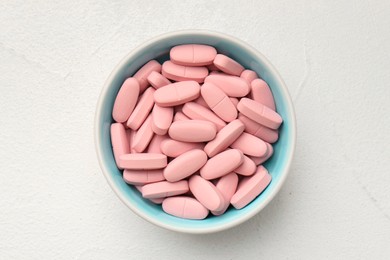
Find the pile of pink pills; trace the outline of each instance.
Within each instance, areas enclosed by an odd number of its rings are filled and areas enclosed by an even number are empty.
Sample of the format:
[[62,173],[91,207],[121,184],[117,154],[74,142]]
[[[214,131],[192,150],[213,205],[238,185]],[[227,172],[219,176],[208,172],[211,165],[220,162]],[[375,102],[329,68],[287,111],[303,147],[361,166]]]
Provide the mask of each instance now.
[[118,93],[114,103],[112,115],[115,122],[111,126],[111,139],[116,165],[123,173],[123,178],[126,183],[133,185],[141,192],[143,198],[157,204],[162,204],[162,209],[167,213],[177,217],[191,219],[205,219],[210,213],[217,216],[224,213],[230,205],[238,209],[243,208],[258,196],[271,183],[271,176],[262,164],[272,156],[273,152],[272,144],[278,140],[278,129],[282,122],[282,118],[275,110],[275,105],[272,93],[268,85],[253,70],[247,70],[237,62],[226,55],[219,54],[213,46],[194,44],[174,46],[170,51],[170,59],[161,64],[154,60],[149,61],[131,77],[125,80]]

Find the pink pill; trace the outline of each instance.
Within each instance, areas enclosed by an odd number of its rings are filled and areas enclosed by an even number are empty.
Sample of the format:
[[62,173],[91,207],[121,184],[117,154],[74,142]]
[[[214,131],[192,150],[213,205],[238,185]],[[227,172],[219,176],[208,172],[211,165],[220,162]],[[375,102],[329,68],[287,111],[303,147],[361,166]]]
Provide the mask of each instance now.
[[240,209],[244,207],[248,204],[264,191],[271,181],[271,175],[269,175],[267,169],[262,166],[259,166],[255,174],[247,179],[247,181],[243,180],[239,184],[236,192],[231,199],[230,202],[236,209]]
[[167,213],[174,216],[181,218],[198,220],[206,218],[209,213],[208,209],[203,206],[200,202],[193,198],[185,196],[179,196],[167,198],[163,201],[162,206],[163,210]]
[[120,89],[115,100],[112,113],[113,119],[117,122],[123,122],[127,121],[135,106],[137,102],[139,93],[139,85],[138,81],[134,78],[128,78],[123,84]]
[[170,58],[172,62],[179,65],[190,66],[203,66],[213,64],[214,59],[217,54],[217,52],[215,48],[211,46],[206,45],[194,44],[187,44],[185,45],[181,45],[173,47],[170,51]]
[[226,149],[243,133],[245,127],[243,123],[242,122],[238,120],[234,120],[219,131],[214,139],[208,142],[204,148],[204,150],[210,158],[211,157],[212,157]]
[[235,107],[237,107],[237,106],[239,102],[240,101],[236,98],[231,97],[229,98],[231,102],[232,102]]
[[204,147],[204,143],[196,143],[182,142],[171,139],[168,138],[161,143],[161,152],[169,157],[177,157],[184,153],[185,153],[194,149],[201,149],[201,151]]
[[251,82],[251,97],[256,101],[262,104],[275,111],[275,104],[272,92],[268,85],[264,80],[260,79],[256,79]]
[[124,127],[121,123],[113,123],[111,126],[110,130],[111,140],[114,156],[116,163],[119,168],[119,159],[121,155],[130,153],[129,140],[128,142],[126,131]]
[[135,170],[125,169],[123,173],[123,179],[124,179],[126,183],[134,185],[144,185],[144,184],[157,182],[165,180],[162,169],[154,170]]
[[162,75],[169,79],[176,81],[195,81],[199,83],[205,82],[204,81],[205,77],[207,77],[208,73],[208,69],[205,67],[193,67],[178,65],[170,61],[167,61],[163,63],[162,68]]
[[155,92],[154,97],[154,101],[160,106],[164,107],[177,106],[198,98],[200,94],[200,86],[197,82],[193,81],[183,81],[181,82],[173,83],[160,88]]
[[189,118],[181,112],[177,112],[174,117],[173,120],[174,122],[177,121],[190,120],[190,118]]
[[218,131],[227,125],[226,124],[226,123],[209,109],[202,106],[194,102],[188,102],[183,106],[183,110],[182,111],[185,115],[191,119],[198,120],[205,120],[214,123],[217,128]]
[[227,95],[230,97],[242,97],[246,96],[249,92],[250,91],[250,87],[247,81],[239,77],[227,75],[219,74],[217,75],[211,75],[207,77],[206,76],[205,82],[207,83],[211,83],[215,85],[219,88]]
[[159,135],[165,135],[167,132],[172,122],[173,118],[173,108],[171,107],[161,107],[156,104],[155,104],[152,111],[152,123],[151,125],[153,132]]
[[207,66],[207,67],[210,72],[219,72],[219,70],[213,63]]
[[214,112],[216,114],[222,119],[226,122],[231,122],[237,118],[237,109],[224,92],[212,83],[207,82],[203,84],[201,90],[201,94],[204,99],[208,105]]
[[184,179],[191,175],[200,169],[207,161],[207,156],[204,151],[199,149],[195,149],[184,153],[179,156],[170,162],[164,170],[164,176],[167,181],[174,182]]
[[266,106],[262,104],[248,98],[242,98],[237,106],[237,109],[244,115],[258,123],[263,125],[272,129],[278,129],[282,122],[282,119],[279,114],[274,111]]
[[161,146],[162,143],[167,139],[169,139],[168,135],[154,135],[148,146],[147,151],[149,153],[162,153]]
[[133,130],[137,130],[142,124],[145,120],[149,114],[154,104],[154,100],[153,99],[155,90],[151,87],[150,87],[145,90],[145,91],[140,98],[133,112],[130,116],[127,122],[127,126]]
[[245,70],[241,73],[240,77],[246,80],[249,84],[254,80],[258,78],[258,76],[256,72],[251,70]]
[[150,74],[153,71],[160,72],[161,70],[161,64],[159,64],[156,60],[152,60],[148,62],[135,73],[133,77],[137,79],[139,83],[140,87],[140,93],[141,93],[148,87],[148,83],[147,78]]
[[201,95],[195,100],[194,101],[194,102],[204,107],[209,108],[207,104]]
[[148,117],[136,133],[135,133],[131,148],[132,147],[136,152],[140,153],[144,151],[149,144],[154,134],[152,128],[152,117],[150,114]]
[[200,174],[204,179],[209,180],[218,178],[230,173],[235,169],[242,164],[244,159],[243,154],[240,150],[234,149],[230,149],[222,152],[209,159],[205,165],[200,169]]
[[267,142],[272,143],[276,142],[278,139],[278,131],[264,126],[252,120],[245,116],[240,113],[238,117],[238,118],[245,126],[245,132],[246,132],[253,135],[258,137],[263,140]]
[[144,185],[142,188],[142,195],[143,197],[148,199],[163,198],[183,194],[189,191],[189,189],[188,182],[185,180],[184,180],[172,183],[167,181],[163,181]]
[[[147,199],[150,201],[156,204],[162,204],[162,202],[163,202],[165,198],[158,198],[154,199]],[[142,196],[142,186],[134,186],[141,194]]]
[[148,153],[138,153],[136,154],[124,154],[119,157],[119,166],[124,169],[132,169],[136,170],[149,169],[160,169],[166,167],[167,163],[167,158],[166,156],[162,154]]
[[219,211],[213,211],[212,214],[217,216],[222,214],[226,211],[230,204],[230,201],[232,197],[236,191],[238,183],[238,175],[233,172],[229,174],[224,176],[219,179],[216,185],[216,188],[220,191],[224,198],[224,207]]
[[167,85],[171,84],[171,82],[169,80],[159,73],[155,71],[152,71],[147,78],[148,82],[156,89],[160,88]]
[[242,164],[237,168],[233,171],[236,173],[245,176],[249,176],[255,173],[256,169],[256,165],[253,160],[248,157],[244,155],[244,159]]
[[214,124],[208,121],[200,120],[189,120],[185,121],[177,121],[172,123],[168,133],[171,138],[178,141],[187,142],[204,142],[212,140],[216,135],[217,130]]
[[254,136],[244,132],[234,141],[231,145],[232,148],[241,150],[244,154],[252,156],[263,156],[267,153],[267,148],[266,143],[262,140]]
[[244,72],[244,67],[234,60],[227,56],[222,54],[217,54],[213,62],[216,67],[222,71],[228,74],[234,75],[239,77],[243,70]]
[[208,209],[212,211],[218,211],[222,210],[225,204],[224,202],[224,198],[222,194],[211,182],[204,179],[198,175],[193,175],[189,180],[189,186],[190,190],[196,199],[204,206]]
[[254,157],[252,156],[250,157],[255,164],[258,165],[262,164],[270,158],[273,154],[273,149],[272,145],[271,145],[268,143],[266,143],[267,147],[267,151],[266,155],[265,155],[261,157]]

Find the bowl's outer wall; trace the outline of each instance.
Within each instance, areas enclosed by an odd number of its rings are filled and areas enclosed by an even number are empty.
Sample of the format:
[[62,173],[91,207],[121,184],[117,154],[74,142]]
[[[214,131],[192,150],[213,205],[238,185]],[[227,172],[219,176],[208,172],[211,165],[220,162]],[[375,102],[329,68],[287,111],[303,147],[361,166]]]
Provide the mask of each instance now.
[[[162,36],[156,41],[151,40],[128,55],[118,66],[107,81],[99,100],[95,122],[96,132],[96,143],[101,166],[110,185],[121,199],[138,214],[155,224],[177,231],[196,233],[212,232],[228,228],[247,220],[261,210],[275,195],[284,181],[290,164],[295,146],[295,117],[290,97],[282,80],[278,74],[263,56],[247,45],[238,45],[230,39],[237,40],[221,34],[206,32],[184,32]],[[143,64],[152,59],[157,59],[161,62],[169,57],[168,52],[170,48],[176,45],[190,43],[205,44],[215,46],[219,52],[227,55],[236,60],[246,68],[256,71],[269,85],[274,95],[277,111],[282,117],[284,121],[280,129],[280,136],[278,141],[274,146],[274,155],[264,164],[272,176],[272,181],[266,190],[245,208],[238,210],[231,207],[224,215],[216,217],[212,216],[202,221],[181,219],[169,215],[163,212],[160,205],[156,205],[143,199],[135,188],[126,184],[123,180],[121,171],[116,167],[112,152],[110,137],[110,126],[112,122],[111,112],[116,95],[125,79],[134,74]]]

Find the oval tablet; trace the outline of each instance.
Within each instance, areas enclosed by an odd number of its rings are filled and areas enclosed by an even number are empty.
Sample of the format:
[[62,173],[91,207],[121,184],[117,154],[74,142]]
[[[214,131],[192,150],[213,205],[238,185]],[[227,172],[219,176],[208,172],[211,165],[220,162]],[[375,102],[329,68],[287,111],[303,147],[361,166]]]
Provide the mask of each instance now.
[[171,82],[169,80],[159,73],[155,71],[152,71],[147,78],[148,82],[156,89],[160,88],[169,84],[171,84]]
[[181,180],[191,175],[197,171],[206,163],[208,158],[205,152],[199,149],[194,149],[196,150],[191,150],[182,154],[173,160],[168,164],[164,170],[164,176],[167,181],[174,182]]
[[234,169],[234,172],[244,176],[249,176],[255,173],[257,167],[254,161],[248,157],[244,155],[244,159],[243,162],[238,168]]
[[204,206],[210,210],[215,211],[219,211],[223,209],[224,205],[224,198],[220,191],[214,186],[211,182],[204,179],[198,175],[193,175],[189,180],[189,186],[190,190],[196,199]]
[[209,212],[207,208],[206,208],[199,202],[195,199],[190,197],[182,196],[175,197],[165,198],[162,204],[162,209],[167,213],[174,216],[182,218],[191,219],[196,219],[198,220],[206,218]]
[[217,130],[214,124],[208,121],[200,120],[189,120],[185,121],[177,121],[172,123],[168,133],[171,138],[178,141],[189,142],[203,142],[212,140],[215,136]]
[[245,70],[241,73],[240,77],[246,80],[249,84],[254,80],[258,78],[258,76],[256,72],[252,70]]
[[242,180],[239,185],[236,192],[231,199],[230,202],[236,209],[240,209],[244,207],[248,204],[264,191],[271,181],[271,175],[269,175],[267,169],[262,166],[259,166],[255,174],[247,179]]
[[168,135],[154,135],[152,139],[149,144],[147,151],[149,153],[162,153],[161,146],[162,143],[167,139],[169,139]]
[[267,152],[265,156],[259,157],[250,157],[253,162],[257,165],[263,164],[266,161],[273,155],[273,149],[272,145],[271,145],[268,143],[266,143],[267,147]]
[[263,125],[272,129],[278,129],[282,122],[282,119],[280,115],[271,109],[264,105],[248,98],[242,98],[238,104],[237,109],[244,115],[258,123]]
[[188,182],[185,180],[184,180],[172,183],[167,181],[158,182],[144,185],[142,188],[142,196],[145,198],[150,199],[161,198],[178,195],[183,194],[189,191],[189,189]]
[[237,110],[233,103],[232,103],[227,95],[220,89],[212,83],[207,82],[202,85],[201,91],[201,95],[208,105],[214,112],[216,114],[226,122],[231,122],[237,118]]
[[150,74],[153,71],[160,72],[162,66],[156,60],[152,60],[148,62],[135,73],[133,77],[137,79],[139,83],[140,87],[140,93],[141,93],[148,87],[148,83],[147,78]]
[[262,140],[250,134],[243,132],[236,140],[231,144],[231,148],[238,149],[244,153],[244,154],[252,156],[258,156],[258,157],[266,155],[267,151],[267,147],[265,142]]
[[171,107],[161,107],[156,104],[155,104],[152,111],[152,123],[151,125],[153,132],[159,135],[165,135],[167,132],[172,122],[173,118],[173,108]]
[[159,106],[166,107],[175,106],[186,103],[199,97],[200,93],[200,86],[197,82],[193,81],[181,81],[183,82],[178,82],[170,84],[160,88],[155,92],[154,96],[154,100]]
[[213,63],[217,68],[226,73],[229,74],[237,76],[241,76],[239,75],[244,71],[244,67],[234,60],[227,56],[222,54],[217,54],[215,58]]
[[183,107],[182,112],[191,119],[198,120],[202,120],[209,121],[213,123],[214,123],[217,128],[218,131],[222,129],[222,128],[226,126],[226,123],[209,109],[209,108],[204,107],[194,102],[187,102]]
[[201,149],[201,151],[204,147],[204,143],[197,143],[183,142],[175,140],[168,138],[161,143],[161,152],[169,157],[177,157],[184,153],[194,149]]
[[132,142],[131,148],[135,150],[136,152],[140,153],[144,151],[149,144],[154,134],[152,128],[152,117],[150,114],[148,117],[139,129],[135,134],[133,139]]
[[123,173],[123,179],[124,179],[126,183],[134,185],[142,185],[144,184],[157,182],[165,180],[162,169],[154,170],[135,170],[125,169]]
[[121,155],[130,153],[130,149],[129,142],[127,138],[127,134],[125,129],[123,125],[120,123],[113,123],[110,128],[111,142],[113,150],[114,157],[117,165],[119,168],[119,159]]
[[233,172],[229,174],[224,176],[219,179],[216,185],[216,188],[220,191],[224,198],[224,207],[219,211],[213,211],[212,214],[217,216],[222,214],[226,211],[230,204],[230,201],[232,197],[236,191],[238,183],[238,175]]
[[151,87],[150,87],[145,90],[145,91],[140,98],[134,110],[130,116],[127,122],[127,126],[133,130],[137,130],[142,124],[145,120],[149,114],[154,104],[154,94],[155,90]]
[[[157,198],[155,199],[147,199],[150,201],[156,204],[162,204],[162,203],[165,198]],[[142,186],[134,186],[141,194],[142,196]]]
[[278,139],[278,131],[264,126],[248,118],[240,113],[238,117],[238,118],[245,126],[245,132],[246,132],[253,135],[258,137],[263,140],[269,143],[273,143],[277,141]]
[[190,66],[204,66],[212,64],[214,59],[217,54],[217,52],[215,48],[211,46],[206,45],[194,44],[187,44],[185,45],[181,45],[173,47],[170,51],[170,58],[172,62],[179,65]]
[[140,88],[138,81],[134,78],[127,78],[121,87],[116,97],[114,104],[112,113],[113,119],[117,122],[123,122],[127,121],[135,106],[137,102]]
[[208,73],[208,69],[205,67],[193,67],[178,65],[170,61],[167,61],[163,63],[162,68],[162,75],[169,79],[176,81],[195,81],[199,83],[205,82],[204,81],[205,77],[207,77]]
[[208,142],[204,148],[204,150],[210,158],[221,152],[227,148],[241,135],[244,130],[245,126],[242,122],[238,120],[234,120],[219,131],[214,139]]
[[211,75],[207,77],[206,76],[205,82],[211,83],[215,85],[219,88],[227,95],[230,97],[242,97],[246,96],[249,92],[250,91],[250,87],[247,81],[239,77],[220,74],[216,74],[218,75]]
[[153,153],[138,153],[136,154],[124,154],[119,157],[119,165],[121,168],[128,169],[136,169],[134,170],[141,169],[160,169],[166,167],[167,163],[167,159],[166,155]]
[[275,111],[275,104],[272,92],[268,85],[264,80],[260,79],[256,79],[251,82],[251,97],[256,101],[262,104]]
[[218,178],[223,176],[231,172],[235,169],[240,165],[241,165],[244,159],[243,154],[240,150],[234,149],[230,149],[220,153],[209,159],[205,165],[200,169],[200,174],[204,179],[209,180]]

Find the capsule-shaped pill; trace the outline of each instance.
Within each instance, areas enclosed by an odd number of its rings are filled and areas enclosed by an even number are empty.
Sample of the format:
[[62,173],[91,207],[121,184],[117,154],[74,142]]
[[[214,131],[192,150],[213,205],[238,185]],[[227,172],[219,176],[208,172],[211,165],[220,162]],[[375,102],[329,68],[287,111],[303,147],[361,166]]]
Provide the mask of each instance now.
[[123,124],[119,123],[113,123],[110,128],[111,142],[113,150],[114,157],[117,165],[119,168],[119,159],[121,155],[130,153],[130,147],[125,128],[124,128]]
[[215,114],[207,107],[207,108],[200,105],[194,102],[188,102],[183,106],[182,111],[183,113],[191,119],[198,120],[205,120],[214,123],[217,128],[218,131],[222,129],[222,128],[226,126],[226,123],[219,117]]
[[213,64],[213,61],[217,54],[217,52],[215,48],[211,46],[198,44],[187,44],[185,45],[181,45],[173,47],[170,51],[170,58],[172,62],[179,65],[190,66],[204,66],[208,65]]
[[200,94],[200,86],[197,82],[193,81],[181,81],[183,82],[178,82],[167,85],[158,89],[154,94],[154,99],[155,103],[162,107],[166,107],[177,106],[198,98]]
[[165,180],[162,169],[154,170],[135,170],[125,169],[123,173],[123,178],[126,183],[134,185],[144,185],[144,184],[157,182]]
[[167,213],[174,216],[181,218],[190,219],[194,219],[198,220],[206,218],[209,212],[209,210],[200,203],[200,202],[193,198],[185,196],[177,196],[164,199],[162,205],[162,209]]
[[160,88],[167,85],[171,84],[171,82],[169,80],[159,73],[155,71],[152,71],[147,78],[148,82],[156,89]]
[[229,74],[237,76],[241,76],[239,75],[244,71],[244,67],[236,61],[229,57],[225,55],[221,54],[217,54],[215,58],[213,63],[217,68],[226,73]]
[[140,153],[144,151],[147,147],[152,139],[152,138],[154,134],[152,128],[152,117],[150,114],[148,117],[136,133],[135,132],[134,138],[132,141],[131,148],[135,150],[136,152]]
[[223,208],[219,211],[213,211],[212,214],[215,215],[221,215],[226,211],[230,204],[230,201],[232,197],[236,191],[238,183],[238,177],[236,173],[233,172],[229,174],[224,176],[219,179],[216,185],[216,188],[220,191],[224,198],[224,204]]
[[161,147],[160,147],[163,154],[167,155],[169,157],[177,157],[184,153],[185,153],[194,149],[201,149],[201,151],[204,147],[204,143],[199,143],[183,142],[175,140],[168,138],[161,143]]
[[178,65],[170,61],[167,61],[163,63],[162,68],[162,75],[169,79],[176,81],[195,81],[199,83],[203,83],[208,74],[208,69],[205,67],[194,67]]
[[267,151],[267,147],[266,143],[262,140],[254,136],[244,132],[231,144],[231,148],[238,149],[244,153],[244,154],[252,156],[262,156],[266,155]]
[[205,80],[206,83],[211,83],[215,85],[219,88],[227,95],[230,97],[242,97],[246,96],[249,92],[250,91],[250,87],[247,81],[239,77],[220,74],[216,74],[218,75],[212,75],[208,76]]
[[138,170],[147,169],[160,169],[166,167],[167,163],[167,159],[166,155],[153,153],[139,153],[135,154],[124,154],[119,157],[119,166],[124,169],[133,169],[135,170],[140,169]]
[[266,161],[272,156],[274,151],[273,150],[273,146],[268,143],[266,143],[267,147],[267,151],[266,155],[265,155],[261,157],[256,157],[252,156],[250,157],[253,162],[257,165],[263,164]]
[[252,70],[245,70],[241,73],[240,77],[246,80],[249,84],[254,80],[258,78],[258,76],[256,72]]
[[208,121],[200,120],[187,120],[185,121],[177,121],[172,123],[168,133],[171,138],[178,141],[189,142],[205,142],[214,139],[217,130],[214,124]]
[[244,159],[242,164],[234,170],[234,172],[244,176],[249,176],[255,173],[257,167],[254,161],[248,157],[244,155]]
[[160,63],[159,64],[156,60],[152,60],[148,62],[135,73],[133,77],[137,79],[139,83],[140,87],[140,93],[141,93],[149,86],[147,78],[149,76],[151,72],[156,71],[156,72],[160,72],[162,67]]
[[138,101],[138,102],[127,122],[127,126],[133,130],[137,130],[143,123],[149,114],[152,109],[154,104],[154,99],[153,101],[155,89],[151,88],[153,87],[148,87],[150,88],[147,88]]
[[147,184],[142,187],[142,195],[143,197],[148,199],[163,198],[183,194],[189,191],[189,188],[188,183],[185,179],[181,181],[175,182],[174,183],[166,181],[157,182],[155,183]]
[[113,119],[117,122],[126,122],[130,116],[137,102],[140,89],[138,81],[134,78],[127,78],[121,87],[116,97],[113,108],[112,113]]
[[278,130],[271,129],[260,124],[252,120],[245,116],[240,113],[238,117],[238,118],[245,126],[245,132],[246,132],[253,135],[258,137],[263,140],[269,143],[273,143],[277,141],[278,139]]
[[167,139],[169,139],[169,136],[167,135],[154,135],[148,146],[147,151],[149,153],[163,153],[161,149],[161,144]]
[[275,111],[275,104],[272,92],[268,85],[264,80],[260,79],[256,79],[251,82],[251,97],[256,101],[262,104]]
[[222,152],[209,159],[205,165],[200,169],[200,174],[204,179],[209,180],[218,178],[223,176],[231,172],[235,169],[242,164],[244,158],[243,153],[239,150],[235,149],[231,149]]
[[151,124],[153,132],[159,135],[164,135],[166,134],[173,119],[173,108],[171,107],[161,107],[156,104],[155,104],[152,111],[152,124]]
[[194,196],[201,204],[207,208],[212,211],[218,211],[222,210],[225,204],[224,202],[224,198],[221,192],[211,182],[204,179],[198,175],[193,175],[189,180],[189,186],[190,190]]

